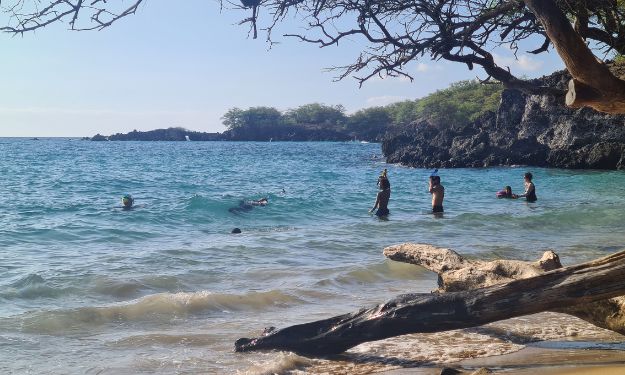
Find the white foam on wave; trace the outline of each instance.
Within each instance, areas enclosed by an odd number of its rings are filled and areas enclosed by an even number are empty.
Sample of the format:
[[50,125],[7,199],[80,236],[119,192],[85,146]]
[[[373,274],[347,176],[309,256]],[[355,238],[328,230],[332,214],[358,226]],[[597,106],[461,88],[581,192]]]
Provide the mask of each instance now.
[[25,314],[18,317],[19,323],[15,324],[15,318],[9,318],[8,324],[21,327],[22,332],[48,333],[64,332],[70,329],[88,329],[90,326],[122,321],[166,321],[183,316],[216,312],[221,312],[261,310],[274,306],[282,306],[303,302],[298,298],[276,290],[265,292],[253,292],[239,295],[235,294],[222,294],[205,291],[197,292],[161,293],[147,296],[127,302],[103,307],[85,307],[67,310],[44,311]]
[[259,360],[248,368],[237,372],[240,375],[263,375],[286,374],[303,374],[307,373],[306,369],[316,361],[309,359],[290,353],[281,352],[276,354],[275,353],[269,354],[270,358]]

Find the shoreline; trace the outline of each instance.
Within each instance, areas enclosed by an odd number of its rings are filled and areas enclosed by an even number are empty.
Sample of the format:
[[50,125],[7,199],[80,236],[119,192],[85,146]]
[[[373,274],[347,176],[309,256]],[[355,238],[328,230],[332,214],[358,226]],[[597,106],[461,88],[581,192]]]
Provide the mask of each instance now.
[[482,368],[487,368],[493,374],[520,375],[534,375],[538,373],[548,375],[579,375],[583,374],[596,375],[610,375],[625,374],[625,357],[622,351],[614,350],[592,350],[578,349],[574,350],[558,349],[548,349],[532,347],[527,347],[517,352],[497,356],[469,359],[436,367],[418,368],[406,368],[382,371],[377,373],[387,375],[439,375],[444,368],[450,368],[463,371],[459,374],[469,374]]

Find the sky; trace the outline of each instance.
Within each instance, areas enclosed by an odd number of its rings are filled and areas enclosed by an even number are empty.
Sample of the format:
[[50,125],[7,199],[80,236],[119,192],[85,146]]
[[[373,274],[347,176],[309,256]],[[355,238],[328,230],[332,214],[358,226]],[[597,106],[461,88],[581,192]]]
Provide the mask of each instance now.
[[[66,24],[50,26],[22,36],[0,34],[0,137],[79,137],[149,130],[176,126],[202,132],[220,132],[225,130],[220,119],[228,109],[268,106],[283,110],[311,103],[342,105],[351,113],[363,108],[389,104],[396,101],[417,99],[460,80],[487,77],[480,68],[470,71],[462,64],[421,60],[407,67],[406,72],[415,77],[414,81],[400,78],[372,79],[359,88],[358,82],[350,77],[335,83],[336,72],[328,72],[326,68],[348,64],[355,60],[363,45],[362,40],[354,39],[323,49],[311,44],[280,36],[284,33],[301,31],[302,24],[288,19],[274,39],[280,43],[270,47],[261,31],[257,40],[248,36],[248,27],[236,24],[249,14],[233,10],[221,10],[217,1],[195,0],[176,1],[146,0],[135,15],[128,16],[102,31],[71,31]],[[536,77],[562,69],[563,65],[555,52],[536,56],[522,53],[515,59],[510,50],[498,49],[494,53],[497,62],[520,76]]]

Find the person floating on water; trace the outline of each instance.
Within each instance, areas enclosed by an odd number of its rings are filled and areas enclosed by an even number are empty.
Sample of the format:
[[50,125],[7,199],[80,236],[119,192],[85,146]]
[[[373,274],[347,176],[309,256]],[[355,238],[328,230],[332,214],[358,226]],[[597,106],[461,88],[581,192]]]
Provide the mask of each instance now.
[[268,198],[260,198],[262,199],[248,202],[253,206],[266,206],[268,203]]
[[229,212],[237,214],[243,212],[249,211],[251,210],[256,206],[266,206],[268,203],[268,198],[265,197],[257,200],[242,200],[240,201],[238,206],[229,208]]
[[535,186],[533,182],[532,181],[533,176],[531,172],[526,172],[524,175],[524,182],[525,190],[524,194],[518,196],[514,195],[515,198],[520,198],[525,197],[527,202],[534,202],[538,199],[537,198],[535,190]]
[[134,198],[129,194],[124,194],[121,199],[122,203],[122,207],[124,210],[128,210],[132,209],[134,202]]
[[441,176],[435,175],[436,171],[429,178],[429,191],[432,195],[432,213],[440,213],[444,212],[443,207],[444,192],[444,188],[441,184],[440,177]]
[[390,212],[388,208],[388,203],[390,199],[391,190],[390,189],[390,182],[387,175],[387,169],[384,169],[379,178],[377,183],[380,190],[377,194],[376,200],[374,205],[371,210],[369,210],[370,213],[377,209],[375,215],[379,217],[384,217],[388,216]]
[[496,196],[498,199],[505,198],[513,199],[517,196],[513,194],[510,186],[505,186],[502,190],[497,192],[496,195]]

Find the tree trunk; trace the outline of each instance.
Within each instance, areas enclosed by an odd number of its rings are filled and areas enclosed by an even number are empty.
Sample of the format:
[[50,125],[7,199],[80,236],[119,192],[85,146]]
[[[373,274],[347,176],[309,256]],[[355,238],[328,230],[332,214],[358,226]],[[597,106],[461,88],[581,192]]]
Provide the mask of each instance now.
[[553,44],[573,78],[569,84],[569,89],[566,98],[566,105],[573,107],[580,107],[587,106],[599,111],[614,114],[625,114],[625,82],[612,74],[606,65],[595,57],[582,38],[575,30],[564,14],[557,6],[553,0],[526,0],[525,4],[532,11],[543,26],[547,35]]
[[477,326],[514,317],[590,303],[625,294],[625,251],[587,263],[557,269],[530,277],[474,290],[437,294],[406,294],[372,308],[319,321],[297,325],[278,330],[269,329],[260,337],[252,339],[242,338],[235,343],[235,351],[279,349],[310,355],[326,355],[340,353],[364,342],[380,340],[404,334],[434,332]]

